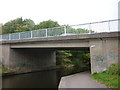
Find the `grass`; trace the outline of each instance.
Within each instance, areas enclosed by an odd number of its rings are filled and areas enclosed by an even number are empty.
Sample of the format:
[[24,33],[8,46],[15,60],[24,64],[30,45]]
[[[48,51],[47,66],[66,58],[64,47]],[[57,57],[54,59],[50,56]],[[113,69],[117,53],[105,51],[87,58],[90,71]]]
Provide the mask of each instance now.
[[98,81],[99,82],[104,84],[110,88],[118,88],[119,84],[118,86],[118,81],[120,73],[119,70],[120,70],[120,66],[116,64],[114,64],[110,66],[108,70],[103,72],[99,73],[92,74],[92,78]]
[[10,71],[1,64],[0,65],[0,74],[9,72]]

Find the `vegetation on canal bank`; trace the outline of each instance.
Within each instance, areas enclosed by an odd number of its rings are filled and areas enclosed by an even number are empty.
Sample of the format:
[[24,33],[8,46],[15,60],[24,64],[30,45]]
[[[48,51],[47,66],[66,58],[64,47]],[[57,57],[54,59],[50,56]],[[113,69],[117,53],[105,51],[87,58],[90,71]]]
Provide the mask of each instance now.
[[1,64],[0,65],[0,74],[9,72],[10,71]]
[[61,66],[62,67],[73,67],[71,66],[77,67],[80,71],[80,69],[83,70],[84,69],[89,70],[90,68],[90,53],[86,50],[87,51],[73,50],[59,50],[61,51],[57,51],[57,65]]
[[120,70],[120,65],[116,64],[111,65],[108,69],[108,70],[105,71],[100,73],[94,73],[92,76],[92,78],[98,81],[99,82],[104,84],[110,88],[119,88],[118,85],[119,87],[118,83],[119,85],[118,80],[119,82]]

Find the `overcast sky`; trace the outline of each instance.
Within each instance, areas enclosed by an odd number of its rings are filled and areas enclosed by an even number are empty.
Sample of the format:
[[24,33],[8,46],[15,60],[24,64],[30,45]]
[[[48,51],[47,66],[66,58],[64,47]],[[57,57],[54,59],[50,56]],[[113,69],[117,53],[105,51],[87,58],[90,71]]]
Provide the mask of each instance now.
[[62,25],[65,24],[69,24],[69,25],[85,23],[90,22],[106,20],[117,19],[118,17],[118,1],[120,1],[120,0],[1,0],[0,5],[0,9],[1,13],[0,14],[0,23],[5,23],[10,20],[15,19],[19,17],[23,17],[25,20],[25,18],[29,19],[29,18],[31,19],[37,24],[42,21],[51,19],[55,21],[59,21],[57,22]]

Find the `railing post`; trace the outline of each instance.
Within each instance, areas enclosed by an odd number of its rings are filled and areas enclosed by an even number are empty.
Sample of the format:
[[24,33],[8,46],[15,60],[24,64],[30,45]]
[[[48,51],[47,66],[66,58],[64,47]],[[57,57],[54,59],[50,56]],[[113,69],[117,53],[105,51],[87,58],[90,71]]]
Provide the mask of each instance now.
[[9,40],[11,40],[11,34],[9,34]]
[[48,38],[47,29],[45,29],[46,34],[46,38],[47,36]]
[[89,34],[91,34],[91,23],[89,23]]
[[19,33],[19,40],[20,38],[20,31]]
[[66,37],[67,30],[65,25],[64,27],[64,33]]
[[108,29],[110,33],[110,21],[108,21]]
[[33,31],[31,31],[31,38],[33,38]]

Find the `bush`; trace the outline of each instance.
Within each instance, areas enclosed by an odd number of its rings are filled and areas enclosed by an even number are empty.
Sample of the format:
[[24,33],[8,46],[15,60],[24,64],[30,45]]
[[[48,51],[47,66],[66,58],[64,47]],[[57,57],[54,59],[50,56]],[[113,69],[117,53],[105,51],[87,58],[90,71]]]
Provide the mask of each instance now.
[[3,66],[5,65],[0,64],[0,74],[9,72],[9,70],[5,67]]
[[118,64],[112,64],[107,71],[108,74],[114,75],[118,74],[116,75],[120,75],[120,65]]
[[103,83],[104,84],[111,88],[118,88],[119,84],[118,83],[120,72],[119,73],[120,69],[120,65],[118,64],[113,64],[108,68],[109,69],[105,71],[100,73],[96,73],[92,74],[92,78],[98,81],[99,82]]

